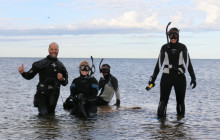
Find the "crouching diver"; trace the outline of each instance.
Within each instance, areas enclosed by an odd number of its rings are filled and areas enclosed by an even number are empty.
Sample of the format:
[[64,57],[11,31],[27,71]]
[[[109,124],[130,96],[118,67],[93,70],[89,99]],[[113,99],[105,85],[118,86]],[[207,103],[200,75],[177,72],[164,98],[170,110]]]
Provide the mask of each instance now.
[[39,74],[39,82],[37,86],[37,91],[34,97],[34,106],[37,107],[40,115],[45,115],[49,113],[54,113],[56,107],[60,92],[60,85],[66,86],[68,83],[68,74],[65,67],[62,62],[60,62],[57,58],[58,53],[59,51],[59,47],[57,43],[53,42],[49,45],[49,55],[45,58],[36,62],[33,63],[32,67],[28,72],[24,72],[24,67],[23,63],[22,65],[18,70],[22,77],[28,80],[32,79],[38,72]]
[[90,65],[88,61],[84,60],[80,62],[79,67],[79,71],[80,75],[79,77],[74,79],[70,87],[70,95],[66,100],[63,105],[64,109],[70,110],[70,113],[73,115],[77,115],[83,117],[90,117],[96,114],[97,112],[97,107],[95,103],[96,98],[98,91],[98,81],[91,75],[95,72],[92,71],[92,67],[94,67],[94,64],[90,69]]
[[[187,68],[190,76],[191,76],[191,80],[190,85],[192,85],[192,89],[196,87],[196,79],[192,64],[189,55],[187,48],[185,45],[179,42],[179,30],[175,27],[170,29],[167,33],[167,29],[170,23],[169,23],[166,28],[167,40],[168,43],[162,46],[158,60],[154,70],[154,72],[149,82],[149,86],[146,89],[148,90],[155,85],[155,81],[165,59],[165,64],[163,70],[163,72],[160,83],[160,100],[157,112],[157,114],[159,118],[167,116],[166,115],[166,111],[168,102],[172,87],[174,87],[175,92],[176,96],[177,105],[176,106],[177,115],[183,117],[184,117],[185,113],[185,104],[184,102],[185,98],[186,86],[185,67]],[[184,68],[183,61],[185,62],[185,66]],[[169,43],[168,38],[169,36],[170,41]]]
[[[118,84],[118,80],[114,76],[110,74],[110,65],[106,64],[103,64],[101,68],[100,66],[100,74],[101,72],[104,77],[101,77],[99,81],[99,89],[101,89],[101,92],[97,98],[96,104],[99,106],[100,105],[108,105],[110,101],[111,101],[115,91],[116,95],[116,103],[113,105],[120,106],[120,92]],[[101,62],[102,62],[101,60],[100,64],[101,66]]]

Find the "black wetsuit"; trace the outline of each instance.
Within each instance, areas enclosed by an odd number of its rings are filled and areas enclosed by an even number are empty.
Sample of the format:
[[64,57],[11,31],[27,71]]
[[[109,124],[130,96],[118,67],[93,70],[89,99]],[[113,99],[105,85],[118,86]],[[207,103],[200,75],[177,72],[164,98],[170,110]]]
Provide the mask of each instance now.
[[[39,61],[33,63],[32,68],[27,72],[23,72],[22,75],[25,79],[29,80],[33,78],[38,72],[39,74],[39,82],[37,86],[37,91],[34,97],[34,106],[37,107],[40,114],[43,115],[50,113],[53,113],[55,110],[60,91],[60,84],[64,86],[68,85],[68,74],[66,69],[62,62],[60,62],[56,57],[55,59],[50,57],[51,56],[47,56],[47,57]],[[61,73],[63,76],[63,80],[61,81],[57,79],[57,73]]]
[[[184,116],[185,112],[185,103],[184,105],[186,86],[186,78],[184,72],[185,74],[185,67],[187,68],[192,80],[196,80],[194,72],[189,55],[187,49],[185,45],[181,43],[177,43],[173,44],[174,43],[169,43],[169,45],[166,44],[162,46],[158,60],[156,66],[154,70],[153,77],[156,78],[161,68],[164,61],[165,61],[165,65],[163,71],[160,84],[160,102],[158,108],[158,117],[162,117],[166,115],[166,109],[171,91],[171,90],[174,85],[174,89],[176,94],[177,107],[176,105],[177,114],[180,115]],[[184,68],[183,61],[185,62],[185,66]]]
[[118,84],[118,82],[117,78],[116,78],[110,74],[107,75],[103,78],[104,77],[100,78],[99,83],[99,89],[101,89],[101,93],[99,95],[96,102],[98,106],[99,105],[106,105],[111,101],[115,91],[116,95],[116,100],[120,101],[120,92]]
[[95,103],[96,97],[98,93],[98,82],[94,77],[84,76],[83,77],[82,75],[77,78],[74,79],[70,87],[70,90],[71,94],[66,100],[64,103],[64,109],[71,109],[71,114],[76,115],[82,115],[82,110],[79,106],[79,98],[83,98],[84,106],[83,105],[86,115],[86,117],[92,116],[97,113],[97,107]]

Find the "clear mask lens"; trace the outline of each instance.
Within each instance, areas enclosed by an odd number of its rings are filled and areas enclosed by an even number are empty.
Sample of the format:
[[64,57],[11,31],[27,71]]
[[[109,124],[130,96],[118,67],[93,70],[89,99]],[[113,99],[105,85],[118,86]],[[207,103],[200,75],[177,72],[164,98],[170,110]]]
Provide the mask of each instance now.
[[169,34],[169,38],[172,39],[178,39],[178,34],[174,32],[172,32]]
[[87,65],[81,65],[80,68],[81,71],[89,71],[90,67]]

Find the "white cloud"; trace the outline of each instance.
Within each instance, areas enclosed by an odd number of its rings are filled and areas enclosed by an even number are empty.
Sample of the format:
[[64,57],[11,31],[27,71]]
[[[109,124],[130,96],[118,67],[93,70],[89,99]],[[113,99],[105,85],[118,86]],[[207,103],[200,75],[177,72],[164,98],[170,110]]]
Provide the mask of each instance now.
[[[220,4],[217,3],[217,0],[211,0],[206,2],[205,0],[194,0],[195,5],[193,5],[188,1],[157,0],[153,1],[147,0],[135,0],[137,1],[129,0],[82,0],[84,1],[77,0],[73,2],[66,0],[57,3],[53,3],[61,9],[65,7],[64,11],[72,12],[72,15],[66,17],[60,20],[56,15],[59,15],[59,10],[53,12],[54,14],[50,20],[39,17],[32,16],[22,17],[0,18],[0,35],[40,35],[60,35],[71,34],[75,35],[82,34],[110,34],[114,33],[118,34],[125,33],[145,33],[150,31],[159,32],[163,31],[167,23],[171,20],[173,26],[192,31],[203,30],[220,30]],[[200,13],[206,13],[206,17]],[[76,7],[76,11],[72,10]],[[81,16],[85,18],[77,18]],[[215,26],[207,26],[211,24]]]
[[195,1],[196,5],[196,8],[199,10],[201,10],[205,12],[206,14],[205,20],[204,23],[207,24],[217,24],[219,22],[220,14],[220,5],[219,0],[208,0],[210,1],[202,0],[197,0]]
[[157,27],[158,25],[157,15],[158,14],[154,13],[149,17],[141,17],[141,15],[136,11],[129,11],[118,17],[110,19],[111,20],[101,19],[93,20],[90,22],[92,26],[93,25],[101,27],[112,27],[129,28],[138,28],[149,29],[151,27]]
[[99,18],[101,19],[96,19],[89,21],[83,21],[77,24],[56,25],[40,26],[21,26],[15,27],[9,26],[12,28],[6,29],[0,29],[1,30],[0,35],[15,35],[13,34],[22,35],[53,35],[58,34],[56,35],[71,34],[90,34],[111,33],[127,33],[142,32],[146,32],[146,30],[152,30],[157,31],[161,28],[158,24],[158,17],[156,12],[149,16],[147,16],[143,14],[136,11],[130,11],[122,14],[117,17],[109,19]]
[[185,20],[183,18],[183,13],[181,11],[177,11],[175,15],[174,16],[170,16],[171,21],[175,21],[175,23],[180,23]]

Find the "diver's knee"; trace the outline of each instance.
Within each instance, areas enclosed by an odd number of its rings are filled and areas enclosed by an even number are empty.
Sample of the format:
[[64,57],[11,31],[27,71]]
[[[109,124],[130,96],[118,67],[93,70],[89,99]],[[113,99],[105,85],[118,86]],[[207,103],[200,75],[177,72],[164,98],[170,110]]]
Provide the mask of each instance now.
[[63,108],[68,110],[71,109],[75,106],[76,106],[77,99],[75,97],[71,96],[70,97],[69,96],[63,104]]

